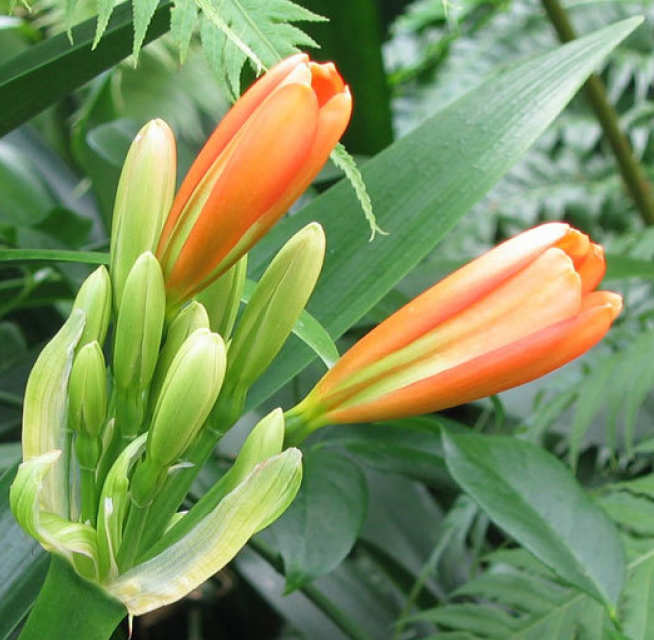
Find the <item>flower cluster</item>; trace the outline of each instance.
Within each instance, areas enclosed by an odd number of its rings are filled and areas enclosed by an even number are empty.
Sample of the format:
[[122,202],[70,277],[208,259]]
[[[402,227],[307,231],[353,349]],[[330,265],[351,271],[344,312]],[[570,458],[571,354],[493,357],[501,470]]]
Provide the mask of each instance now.
[[[193,480],[223,434],[241,417],[248,390],[272,362],[297,322],[318,280],[325,252],[325,235],[319,223],[308,224],[282,247],[251,292],[246,309],[237,317],[246,284],[247,252],[285,212],[318,173],[347,126],[351,112],[350,92],[332,64],[316,64],[301,53],[281,62],[251,87],[221,122],[193,164],[176,195],[176,141],[165,122],[153,120],[139,132],[128,153],[117,189],[111,239],[110,271],[101,266],[82,285],[66,323],[38,357],[24,394],[23,461],[11,489],[11,506],[20,524],[48,550],[65,560],[83,577],[123,604],[130,615],[141,614],[181,598],[228,562],[251,536],[275,520],[293,500],[301,482],[301,453],[295,446],[316,429],[330,423],[369,422],[440,410],[515,386],[551,371],[587,350],[604,335],[622,308],[618,295],[596,290],[606,268],[602,248],[564,223],[550,223],[522,233],[471,262],[410,302],[353,346],[298,405],[285,414],[276,408],[252,430],[229,471],[186,513],[178,511]],[[113,325],[111,350],[104,342]]]

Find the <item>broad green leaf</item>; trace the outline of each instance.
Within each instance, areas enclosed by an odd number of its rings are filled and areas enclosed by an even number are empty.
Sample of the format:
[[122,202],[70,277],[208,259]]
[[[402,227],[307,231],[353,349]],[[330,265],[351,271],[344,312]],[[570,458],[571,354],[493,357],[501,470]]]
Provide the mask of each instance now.
[[271,528],[279,550],[283,558],[286,578],[286,593],[290,593],[310,581],[333,570],[348,554],[355,542],[364,521],[367,499],[367,489],[365,477],[357,465],[342,455],[326,449],[316,449],[305,455],[302,486],[295,500],[286,512]]
[[477,501],[495,523],[568,582],[614,610],[624,582],[625,570],[624,552],[616,529],[603,510],[591,500],[576,482],[569,470],[558,460],[537,446],[511,437],[443,434],[447,466],[461,487]]
[[349,425],[345,428],[339,426],[325,429],[320,443],[329,446],[340,446],[345,448],[368,466],[380,471],[402,474],[435,487],[452,486],[452,481],[446,468],[443,455],[440,429],[443,424],[455,424],[431,416],[405,419],[370,425]]
[[[300,212],[277,226],[250,254],[253,273],[258,276],[279,246],[294,232],[312,220],[318,220],[325,229],[329,248],[321,278],[307,310],[335,337],[342,335],[423,259],[456,223],[525,152],[554,119],[605,55],[641,22],[638,18],[620,22],[497,74],[428,120],[423,125],[376,156],[362,167],[363,178],[371,197],[379,226],[390,234],[369,243],[365,220],[356,218],[358,204],[349,184],[342,181],[314,200]],[[312,358],[312,353],[290,340],[277,362],[251,391],[249,405],[255,406],[304,368]]]
[[616,280],[630,278],[644,278],[649,280],[654,279],[654,264],[652,261],[620,255],[607,255],[607,270],[604,280]]
[[39,544],[25,533],[19,526],[9,508],[9,487],[14,477],[18,464],[12,466],[0,476],[0,537],[3,542],[0,560],[0,640],[6,640],[30,609],[45,577],[48,557]]
[[[318,355],[327,367],[330,369],[339,357],[337,348],[329,334],[319,322],[307,312],[303,310],[293,328],[293,333],[296,335]],[[256,287],[257,283],[251,280],[246,280],[242,298],[243,303],[248,303]]]
[[[103,37],[96,49],[92,50],[96,21],[94,17],[72,28],[73,46],[69,41],[67,35],[63,33],[48,39],[0,65],[0,102],[3,112],[0,128],[0,137],[29,119],[126,57],[131,53],[133,32],[131,2],[124,2],[116,8]],[[147,43],[157,38],[169,29],[169,11],[173,0],[161,0],[155,12],[143,42]]]
[[0,204],[0,224],[4,225],[31,226],[43,220],[47,213],[55,204],[34,165],[27,156],[12,145],[0,141],[0,187],[3,195]]
[[109,264],[109,253],[100,252],[76,251],[52,249],[0,249],[0,262],[7,261],[47,261],[78,262],[90,264]]

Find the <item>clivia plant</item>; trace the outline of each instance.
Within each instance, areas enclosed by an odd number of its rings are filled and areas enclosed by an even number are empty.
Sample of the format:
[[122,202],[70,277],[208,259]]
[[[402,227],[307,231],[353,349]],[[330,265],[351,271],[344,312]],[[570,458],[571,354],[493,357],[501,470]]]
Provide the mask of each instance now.
[[250,88],[217,127],[173,198],[176,165],[174,137],[163,121],[152,121],[138,133],[127,156],[117,191],[111,242],[111,268],[100,267],[83,283],[68,320],[39,356],[27,384],[23,424],[23,460],[11,489],[10,502],[17,521],[53,555],[48,578],[22,633],[22,639],[65,638],[80,590],[94,594],[84,605],[85,637],[109,638],[122,617],[140,615],[180,599],[229,562],[251,536],[275,521],[294,499],[302,479],[302,455],[296,447],[314,430],[329,423],[368,422],[440,410],[521,384],[566,363],[598,342],[622,309],[619,295],[595,290],[605,270],[602,248],[566,224],[552,223],[524,232],[455,272],[383,322],[344,355],[295,409],[271,411],[250,433],[230,469],[188,512],[178,511],[193,479],[219,440],[241,416],[248,391],[283,346],[317,282],[326,249],[322,226],[312,222],[286,242],[265,271],[239,321],[233,323],[243,291],[246,254],[316,176],[349,122],[351,94],[332,64],[320,65],[299,54],[280,63]]
[[[597,225],[549,214],[498,221],[495,248],[458,254],[448,276],[428,262],[410,296],[391,289],[417,265],[544,131],[607,54],[639,25],[640,18],[624,20],[497,73],[357,168],[340,143],[360,100],[332,62],[318,63],[294,47],[312,44],[291,22],[318,17],[288,0],[209,3],[175,2],[170,27],[182,60],[188,55],[193,27],[199,21],[205,50],[224,62],[227,93],[239,95],[242,65],[248,58],[258,77],[225,115],[180,181],[177,174],[187,152],[179,124],[158,116],[133,133],[107,217],[106,253],[0,248],[0,260],[62,259],[99,264],[76,288],[70,304],[56,302],[63,324],[33,362],[22,402],[21,460],[0,478],[15,537],[18,525],[46,551],[47,575],[0,605],[0,640],[110,639],[120,624],[182,600],[219,572],[237,571],[301,634],[321,627],[355,640],[539,637],[555,640],[597,631],[600,640],[646,640],[648,598],[638,597],[648,580],[652,545],[646,524],[631,516],[652,491],[646,464],[633,453],[634,429],[624,428],[629,461],[605,454],[613,480],[633,473],[634,482],[587,479],[587,465],[574,477],[593,400],[622,393],[620,350],[639,351],[642,338],[625,347],[633,301],[601,284],[608,266]],[[68,35],[98,75],[123,29],[135,33],[134,52],[156,35],[170,2],[131,17],[102,5],[96,31],[75,27]],[[553,400],[541,390],[527,419],[505,414],[496,394],[542,377],[590,351],[617,323],[611,338],[584,360],[585,392],[572,387]],[[0,71],[4,133],[63,91],[31,102],[20,91],[23,75],[51,72],[80,53],[54,54],[46,65],[33,67],[32,53]],[[82,135],[113,84],[98,82],[75,123],[74,154],[103,138]],[[299,589],[321,621],[302,630],[303,614],[293,617],[293,600],[281,597],[283,573],[286,593]],[[577,400],[581,406],[566,436],[544,434]],[[637,354],[641,403],[654,376],[645,350]],[[365,532],[366,489],[399,481],[378,497]],[[624,182],[647,221],[646,182]],[[353,551],[336,589],[318,584]],[[215,458],[240,430],[243,440],[223,467]],[[252,570],[251,551],[276,571],[276,576]],[[315,181],[322,191],[300,210],[298,200]],[[618,413],[613,405],[605,418],[615,446]],[[71,67],[78,87],[89,79],[87,66]],[[593,370],[595,358],[609,353],[613,368]],[[648,273],[634,258],[618,266]],[[323,190],[338,170],[349,178]],[[367,621],[359,592],[363,603],[379,598]],[[406,15],[419,24],[423,2]],[[293,393],[273,394],[294,377]],[[0,238],[9,245],[16,240],[2,225]],[[638,318],[645,338],[650,315]],[[638,405],[629,399],[626,412],[633,418]],[[5,624],[2,614],[15,605],[16,613]],[[366,479],[364,463],[381,473]],[[323,364],[306,369],[317,354]],[[570,468],[555,458],[565,452]]]

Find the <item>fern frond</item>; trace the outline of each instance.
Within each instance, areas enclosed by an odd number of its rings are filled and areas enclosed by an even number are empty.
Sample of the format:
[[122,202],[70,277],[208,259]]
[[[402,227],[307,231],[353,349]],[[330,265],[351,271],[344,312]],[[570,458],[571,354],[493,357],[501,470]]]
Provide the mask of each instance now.
[[233,97],[240,95],[240,77],[243,66],[249,61],[257,75],[285,57],[297,52],[299,47],[318,47],[316,42],[292,23],[303,21],[324,21],[324,18],[288,0],[196,0],[203,13],[202,40],[213,68],[224,78]]

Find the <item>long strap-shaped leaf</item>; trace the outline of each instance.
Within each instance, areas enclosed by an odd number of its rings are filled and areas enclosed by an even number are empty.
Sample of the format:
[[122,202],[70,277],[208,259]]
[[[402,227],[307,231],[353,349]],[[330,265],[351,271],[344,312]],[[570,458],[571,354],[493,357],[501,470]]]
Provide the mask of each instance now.
[[[369,244],[366,223],[356,215],[358,208],[356,198],[348,184],[341,182],[314,200],[299,213],[285,220],[250,253],[250,265],[256,278],[285,239],[312,220],[318,220],[324,227],[329,248],[321,277],[308,308],[334,338],[340,336],[368,311],[427,255],[456,223],[508,170],[546,129],[604,57],[641,22],[641,18],[631,18],[607,27],[543,55],[528,60],[490,78],[431,118],[413,132],[370,160],[361,170],[372,199],[379,226],[390,234]],[[293,340],[278,357],[277,362],[255,386],[249,398],[250,405],[258,404],[305,367],[312,358],[312,353]]]
[[[128,56],[132,51],[133,28],[131,2],[127,1],[118,6],[115,10],[104,35],[95,50],[91,51],[97,22],[95,17],[72,28],[73,45],[71,45],[65,33],[48,39],[0,65],[0,137],[37,114],[44,109]],[[168,31],[170,24],[169,12],[173,0],[161,0],[154,14],[144,39],[144,45]]]

